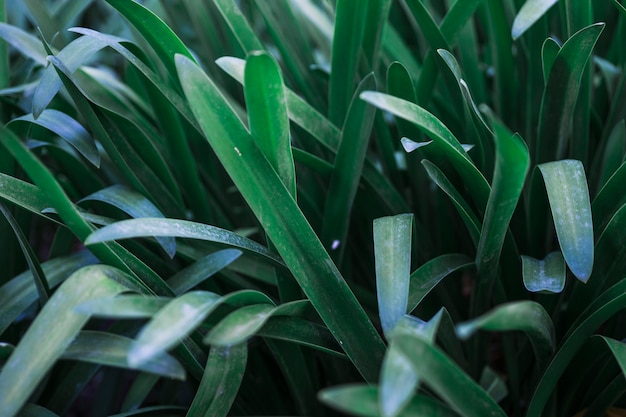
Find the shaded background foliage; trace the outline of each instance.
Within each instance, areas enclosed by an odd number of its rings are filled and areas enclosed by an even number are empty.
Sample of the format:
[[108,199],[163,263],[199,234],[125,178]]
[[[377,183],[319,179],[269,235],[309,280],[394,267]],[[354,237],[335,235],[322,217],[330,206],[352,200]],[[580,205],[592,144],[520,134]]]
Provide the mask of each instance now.
[[3,217],[0,247],[0,407],[6,415],[190,415],[401,415],[526,416],[599,415],[623,403],[626,356],[623,343],[625,192],[624,7],[616,1],[473,0],[255,1],[13,0],[2,4],[0,59],[0,194]]

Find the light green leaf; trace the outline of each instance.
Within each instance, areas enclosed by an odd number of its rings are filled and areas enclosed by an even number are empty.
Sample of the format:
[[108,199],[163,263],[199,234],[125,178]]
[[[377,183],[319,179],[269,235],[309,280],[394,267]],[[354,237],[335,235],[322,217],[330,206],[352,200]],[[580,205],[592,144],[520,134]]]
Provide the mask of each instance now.
[[527,256],[522,256],[522,272],[524,285],[528,291],[534,292],[555,293],[561,293],[565,287],[566,277],[565,259],[560,251],[547,254],[546,259],[540,260]]
[[130,319],[137,318],[152,318],[157,312],[171,301],[171,298],[140,295],[119,295],[119,296],[99,298],[90,300],[76,306],[75,311],[83,314],[97,317],[116,318],[126,318]]
[[165,353],[154,356],[148,361],[137,366],[130,366],[127,361],[127,356],[133,344],[133,340],[123,336],[104,332],[94,331],[81,331],[68,347],[61,357],[61,359],[75,360],[109,366],[138,370],[143,372],[147,372],[165,377],[183,380],[185,377],[185,371],[175,358]]
[[286,98],[281,71],[275,60],[267,52],[255,52],[247,56],[244,79],[244,90],[251,134],[257,144],[294,198],[296,194],[296,186],[295,169],[291,147],[288,115]]
[[36,120],[32,114],[27,115],[14,119],[8,124],[9,126],[20,122],[32,123],[43,127],[58,135],[65,140],[93,165],[98,168],[100,165],[100,156],[94,140],[89,134],[83,126],[70,116],[55,109],[45,109]]
[[131,366],[138,366],[176,345],[196,328],[219,304],[221,297],[217,294],[201,291],[187,293],[174,299],[156,313],[151,320],[141,331],[128,355],[128,361]]
[[565,160],[538,165],[543,176],[561,250],[569,268],[580,281],[585,282],[589,279],[592,271],[594,258],[594,240],[591,207],[584,168],[580,161],[570,160]]
[[557,0],[526,0],[526,1],[519,11],[514,20],[512,30],[512,36],[514,40],[518,38],[538,20],[555,4],[559,1]]
[[244,307],[235,311],[227,316],[214,327],[204,338],[204,343],[222,347],[234,345],[244,342],[255,334],[263,325],[271,315],[275,308],[270,304],[258,304]]
[[16,51],[33,60],[42,66],[46,66],[47,64],[46,58],[47,54],[39,39],[16,26],[8,24],[4,22],[0,22],[0,37],[9,44],[14,47]]
[[524,331],[530,339],[540,370],[545,366],[555,350],[555,332],[552,320],[546,311],[540,304],[530,301],[520,301],[504,304],[481,316],[467,322],[457,325],[457,333],[460,338],[467,339],[479,330],[500,331]]
[[239,344],[231,347],[212,347],[199,388],[186,416],[189,417],[224,417],[228,414],[237,394],[245,372],[247,357],[247,344]]
[[413,224],[413,214],[402,214],[397,216],[374,219],[374,243],[377,295],[380,319],[384,333],[388,338],[400,319],[406,314],[408,301],[411,261],[411,240]]
[[229,265],[240,257],[242,252],[236,249],[224,249],[208,255],[189,266],[181,270],[167,280],[168,285],[171,287],[175,294],[179,295],[189,290],[207,279]]
[[[119,293],[129,289],[121,283],[131,282],[120,270],[106,266],[88,266],[74,273],[55,293],[30,326],[0,373],[0,390],[3,394],[0,398],[0,407],[6,417],[13,417],[25,403],[48,371],[60,357],[90,317],[74,311],[74,306],[88,300]],[[46,340],[46,349],[41,349],[40,340]]]

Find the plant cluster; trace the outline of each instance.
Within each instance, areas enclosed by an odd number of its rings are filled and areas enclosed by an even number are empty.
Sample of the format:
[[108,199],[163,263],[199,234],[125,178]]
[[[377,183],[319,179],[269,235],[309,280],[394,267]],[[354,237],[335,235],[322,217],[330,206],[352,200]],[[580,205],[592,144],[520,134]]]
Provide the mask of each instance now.
[[189,416],[266,415],[441,416],[600,416],[617,411],[626,399],[626,329],[622,312],[626,304],[626,149],[625,9],[618,0],[149,0],[0,0],[0,353],[0,413],[4,416]]

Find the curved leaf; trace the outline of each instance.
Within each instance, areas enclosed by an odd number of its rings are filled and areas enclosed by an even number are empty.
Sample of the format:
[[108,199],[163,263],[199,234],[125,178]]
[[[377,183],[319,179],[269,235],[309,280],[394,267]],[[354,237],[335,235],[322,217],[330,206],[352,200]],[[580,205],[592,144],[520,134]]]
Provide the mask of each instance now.
[[534,292],[555,293],[561,293],[565,287],[566,277],[565,259],[560,251],[549,253],[544,260],[538,260],[528,256],[522,256],[522,273],[524,285],[528,291]]
[[580,161],[570,160],[565,160],[538,165],[543,176],[561,250],[570,269],[579,280],[586,283],[592,272],[594,257],[594,240],[591,207],[584,168]]
[[481,316],[468,322],[457,325],[457,333],[462,340],[468,338],[480,329],[494,331],[506,331],[521,330],[527,334],[531,342],[540,370],[545,365],[555,351],[555,329],[551,318],[540,304],[530,301],[521,301],[504,304]]
[[242,252],[236,249],[224,249],[208,255],[189,266],[181,270],[167,280],[168,285],[171,287],[175,294],[179,295],[186,292],[229,265],[240,257]]
[[97,317],[116,318],[152,318],[157,312],[171,301],[171,298],[140,295],[119,295],[119,296],[100,298],[90,300],[76,306],[75,311],[84,314]]
[[[74,306],[88,300],[127,291],[128,287],[121,283],[131,282],[121,271],[111,267],[95,265],[86,267],[74,273],[55,293],[34,320],[0,373],[0,390],[3,394],[0,398],[0,407],[6,417],[13,417],[28,399],[45,375],[67,348],[90,317],[74,311]],[[40,341],[45,340],[46,348],[41,350]]]
[[237,310],[227,316],[216,325],[204,338],[204,343],[222,347],[235,345],[244,342],[255,334],[263,325],[271,315],[275,308],[274,306],[267,304],[258,304],[244,307]]
[[518,38],[538,20],[555,4],[559,1],[557,0],[526,0],[526,1],[519,11],[514,20],[512,28],[512,36],[514,40]]

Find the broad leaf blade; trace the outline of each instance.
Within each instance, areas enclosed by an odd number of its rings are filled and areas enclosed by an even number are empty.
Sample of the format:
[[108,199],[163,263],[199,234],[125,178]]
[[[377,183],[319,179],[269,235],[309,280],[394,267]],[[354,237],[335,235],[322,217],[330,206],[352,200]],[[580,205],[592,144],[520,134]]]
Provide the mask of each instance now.
[[522,272],[524,285],[528,291],[534,292],[561,293],[565,287],[566,275],[565,260],[561,252],[553,252],[547,255],[545,259],[540,260],[527,256],[522,256]]
[[391,217],[385,217],[374,220],[374,246],[376,270],[376,278],[377,296],[379,307],[379,313],[384,333],[388,338],[398,322],[407,312],[410,276],[411,258],[411,241],[413,221],[413,214],[403,214]]
[[512,35],[513,39],[517,39],[548,11],[552,6],[558,2],[558,0],[526,0],[526,1],[519,11],[514,20],[512,30]]
[[268,320],[275,308],[272,304],[257,304],[244,307],[228,315],[211,330],[204,339],[204,342],[211,345],[224,347],[239,344],[244,342],[255,334],[265,323]]
[[580,161],[570,160],[563,160],[539,165],[544,180],[561,250],[569,268],[579,280],[586,283],[592,272],[594,256],[594,240],[591,207],[584,168]]

